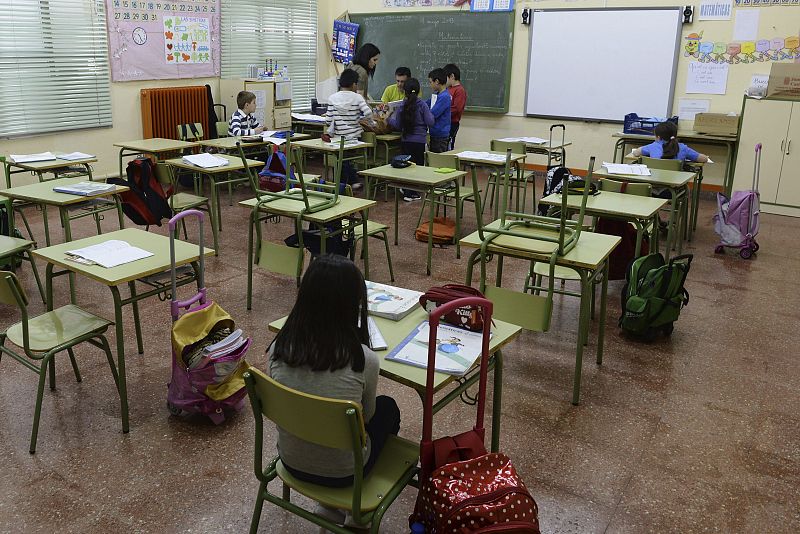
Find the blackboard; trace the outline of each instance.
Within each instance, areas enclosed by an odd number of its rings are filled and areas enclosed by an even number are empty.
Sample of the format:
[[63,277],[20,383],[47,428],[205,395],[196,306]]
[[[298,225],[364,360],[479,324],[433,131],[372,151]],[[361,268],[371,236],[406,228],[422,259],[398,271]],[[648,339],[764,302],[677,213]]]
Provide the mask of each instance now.
[[461,80],[468,94],[466,110],[504,113],[508,111],[514,19],[514,12],[480,13],[469,12],[418,11],[401,13],[350,14],[350,21],[360,24],[357,41],[358,45],[369,42],[375,44],[381,51],[381,57],[368,90],[376,100],[387,85],[394,83],[394,70],[400,66],[410,67],[413,77],[419,79],[424,95],[431,95],[426,75],[435,68],[451,63],[458,65],[461,72]]

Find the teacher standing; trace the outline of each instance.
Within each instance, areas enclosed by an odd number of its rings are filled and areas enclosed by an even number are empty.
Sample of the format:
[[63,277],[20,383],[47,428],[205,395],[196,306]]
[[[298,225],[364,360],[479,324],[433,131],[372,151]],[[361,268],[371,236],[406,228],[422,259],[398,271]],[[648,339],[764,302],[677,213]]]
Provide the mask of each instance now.
[[352,62],[346,65],[346,68],[352,69],[358,74],[357,91],[360,94],[368,101],[373,100],[370,96],[368,90],[369,80],[373,77],[375,69],[380,57],[380,51],[377,46],[371,43],[365,43],[357,51]]

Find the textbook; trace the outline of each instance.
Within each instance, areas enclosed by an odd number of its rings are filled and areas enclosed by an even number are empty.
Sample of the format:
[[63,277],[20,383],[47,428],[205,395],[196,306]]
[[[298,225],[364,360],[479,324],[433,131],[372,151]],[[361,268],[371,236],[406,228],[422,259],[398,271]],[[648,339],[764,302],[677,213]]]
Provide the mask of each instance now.
[[148,257],[153,256],[151,252],[132,246],[128,243],[120,240],[110,240],[93,245],[80,249],[66,251],[67,257],[74,257],[80,263],[95,264],[108,268],[114,267]]
[[369,345],[372,350],[380,351],[389,348],[382,334],[373,317],[369,316],[367,317],[368,324],[368,329],[370,341]]
[[227,159],[207,153],[200,153],[198,154],[186,155],[182,157],[183,162],[203,168],[212,168],[224,166],[230,164]]
[[74,184],[57,186],[53,187],[53,191],[68,194],[84,196],[90,196],[115,190],[116,186],[113,184],[109,184],[101,182],[81,182]]
[[421,292],[373,282],[367,280],[366,284],[367,290],[367,303],[368,313],[375,316],[397,321],[403,318],[419,305],[419,299],[422,294]]
[[647,166],[642,164],[624,164],[604,162],[602,166],[606,167],[608,174],[622,174],[644,176],[650,176],[651,173]]
[[27,154],[28,155],[22,154],[17,155],[13,154],[10,155],[11,159],[16,163],[30,163],[35,162],[57,160],[56,156],[50,152],[43,152],[45,153]]
[[[437,332],[435,359],[435,370],[441,372],[454,375],[464,375],[475,363],[481,354],[483,333],[473,332],[449,325],[440,323]],[[429,326],[428,321],[422,321],[385,359],[427,369],[428,355]]]

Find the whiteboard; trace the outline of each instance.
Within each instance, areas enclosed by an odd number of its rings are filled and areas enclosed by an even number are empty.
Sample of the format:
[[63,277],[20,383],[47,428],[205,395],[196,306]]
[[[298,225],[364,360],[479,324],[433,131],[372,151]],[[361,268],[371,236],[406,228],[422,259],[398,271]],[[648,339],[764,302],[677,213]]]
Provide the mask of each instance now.
[[642,116],[666,117],[671,114],[682,22],[681,7],[611,9],[570,9],[534,10],[530,27],[531,34],[526,95],[526,115],[582,119],[622,122],[626,114],[634,112]]

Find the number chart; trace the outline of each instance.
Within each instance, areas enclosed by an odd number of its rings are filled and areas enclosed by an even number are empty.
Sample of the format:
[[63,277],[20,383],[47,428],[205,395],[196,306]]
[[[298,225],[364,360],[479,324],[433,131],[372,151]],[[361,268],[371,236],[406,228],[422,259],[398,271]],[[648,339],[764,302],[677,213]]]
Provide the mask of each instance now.
[[220,0],[185,0],[174,2],[147,0],[106,0],[109,50],[113,82],[126,81],[220,76],[219,22]]

